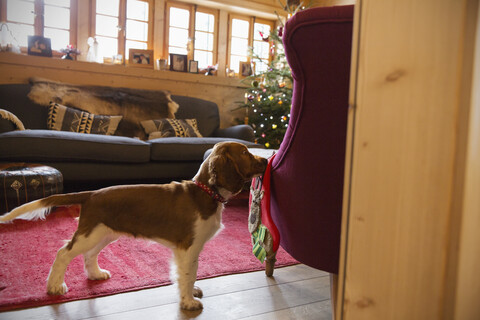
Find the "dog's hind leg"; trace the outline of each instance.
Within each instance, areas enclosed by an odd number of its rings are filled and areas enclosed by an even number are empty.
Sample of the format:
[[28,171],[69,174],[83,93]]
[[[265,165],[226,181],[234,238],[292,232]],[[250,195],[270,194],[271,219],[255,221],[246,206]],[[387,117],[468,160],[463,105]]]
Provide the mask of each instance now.
[[182,309],[191,310],[198,310],[204,308],[200,300],[193,298],[196,297],[202,298],[203,294],[200,288],[194,287],[196,279],[198,267],[198,259],[201,249],[191,247],[187,250],[179,249],[174,249],[174,257],[177,268],[178,282],[181,300],[180,305]]
[[47,281],[47,293],[60,295],[65,294],[68,290],[64,280],[66,270],[72,259],[81,254],[83,254],[95,248],[105,237],[109,233],[109,229],[103,225],[97,225],[90,233],[88,236],[75,233],[71,241],[64,246],[58,251],[54,262],[51,268]]
[[83,254],[84,256],[84,264],[88,279],[93,280],[105,280],[110,278],[112,276],[108,270],[101,269],[98,264],[98,255],[100,252],[102,250],[112,242],[116,241],[120,237],[112,233],[107,235],[92,249]]

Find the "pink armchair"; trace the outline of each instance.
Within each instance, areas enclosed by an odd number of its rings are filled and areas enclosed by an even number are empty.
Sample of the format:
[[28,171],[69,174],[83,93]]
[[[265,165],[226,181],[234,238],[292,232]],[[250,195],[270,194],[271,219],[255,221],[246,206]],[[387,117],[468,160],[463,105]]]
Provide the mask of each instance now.
[[294,77],[294,87],[290,122],[286,135],[272,164],[271,177],[271,216],[279,231],[281,246],[295,258],[306,265],[332,273],[338,273],[346,139],[353,14],[353,5],[332,7],[312,8],[296,14],[286,23],[283,39],[287,57]]

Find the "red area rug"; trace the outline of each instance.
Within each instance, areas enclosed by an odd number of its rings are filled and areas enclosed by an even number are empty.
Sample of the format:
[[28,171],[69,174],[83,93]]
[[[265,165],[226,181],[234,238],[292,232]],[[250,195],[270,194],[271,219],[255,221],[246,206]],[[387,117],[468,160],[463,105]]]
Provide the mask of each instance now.
[[[46,294],[46,280],[57,251],[63,244],[63,239],[70,239],[77,225],[78,207],[58,209],[49,215],[45,221],[29,221],[17,220],[12,224],[0,225],[0,311],[31,307],[102,296],[171,284],[169,273],[171,254],[170,250],[156,243],[123,237],[103,250],[99,256],[99,266],[110,271],[113,278],[103,281],[91,281],[86,278],[83,268],[83,256],[76,257],[69,266],[65,277],[69,292],[62,296],[50,296]],[[247,226],[248,210],[248,199],[235,199],[229,203],[223,213],[223,223],[225,227],[219,235],[205,245],[199,260],[198,279],[202,279],[231,274],[263,270],[265,265],[260,263],[253,255],[250,237]],[[280,248],[277,254],[276,267],[296,264],[296,261]]]

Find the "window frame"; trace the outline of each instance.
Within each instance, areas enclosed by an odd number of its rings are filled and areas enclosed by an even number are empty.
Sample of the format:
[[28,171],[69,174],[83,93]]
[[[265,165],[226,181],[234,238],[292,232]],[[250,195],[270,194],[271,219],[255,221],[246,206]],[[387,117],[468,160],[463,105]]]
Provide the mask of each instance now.
[[[126,33],[127,13],[126,15],[127,7],[127,0],[119,0],[119,13],[118,17],[119,25],[117,26],[118,30],[117,37],[116,36],[117,42],[118,50],[117,54],[121,54],[123,57],[123,63],[125,64],[129,58],[126,52],[126,42],[127,40]],[[154,0],[137,0],[140,1],[147,2],[149,5],[148,21],[147,22],[148,26],[148,30],[147,49],[149,50],[153,49],[154,15]],[[91,37],[96,37],[96,18],[97,14],[96,9],[96,4],[97,0],[91,0],[91,17],[90,31],[89,33]]]
[[[199,12],[214,15],[215,19],[213,36],[214,34],[214,40],[212,54],[212,64],[215,65],[218,61],[218,42],[219,10],[211,8],[203,7],[192,4],[174,1],[166,1],[164,15],[165,13],[165,30],[163,48],[163,58],[168,60],[169,56],[169,39],[170,17],[170,8],[173,7],[188,10],[190,14],[189,19],[188,37],[192,39],[191,43],[187,43],[187,60],[194,60],[195,42],[195,26],[196,12]],[[206,50],[201,50],[204,51],[211,52]]]
[[[233,28],[233,24],[232,20],[235,19],[247,21],[249,22],[248,47],[253,49],[254,39],[254,27],[255,23],[266,24],[270,25],[272,31],[275,27],[275,23],[273,20],[269,20],[260,18],[254,16],[250,16],[242,15],[234,13],[230,13],[228,20],[228,42],[226,62],[226,68],[230,68],[231,61],[232,37]],[[247,53],[247,62],[252,63],[250,55]],[[272,58],[270,54],[268,61],[269,64]],[[271,48],[271,44],[269,44],[269,51]],[[235,74],[238,75],[238,73]]]
[[[69,37],[69,44],[73,45],[74,47],[78,48],[77,44],[78,36],[77,24],[78,14],[78,0],[70,0],[70,16]],[[45,24],[44,23],[44,7],[45,5],[43,0],[33,0],[35,16],[33,25],[34,29],[34,35],[44,37]],[[7,19],[7,0],[0,0],[0,21],[13,24],[30,25],[30,24],[16,22]],[[60,51],[52,49],[52,53],[54,57],[59,57],[63,55]],[[27,53],[28,47],[21,46],[20,48],[22,53]]]

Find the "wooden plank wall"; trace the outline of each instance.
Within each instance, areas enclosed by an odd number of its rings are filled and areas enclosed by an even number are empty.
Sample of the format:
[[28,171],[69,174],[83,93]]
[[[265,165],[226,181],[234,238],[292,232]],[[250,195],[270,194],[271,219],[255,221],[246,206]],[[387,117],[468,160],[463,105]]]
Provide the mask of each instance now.
[[451,1],[447,0],[389,0],[379,1],[357,0],[354,42],[349,142],[345,198],[343,238],[338,315],[343,319],[480,319],[478,300],[480,289],[479,271],[480,215],[480,150],[479,75],[480,52],[478,46],[478,0]]

